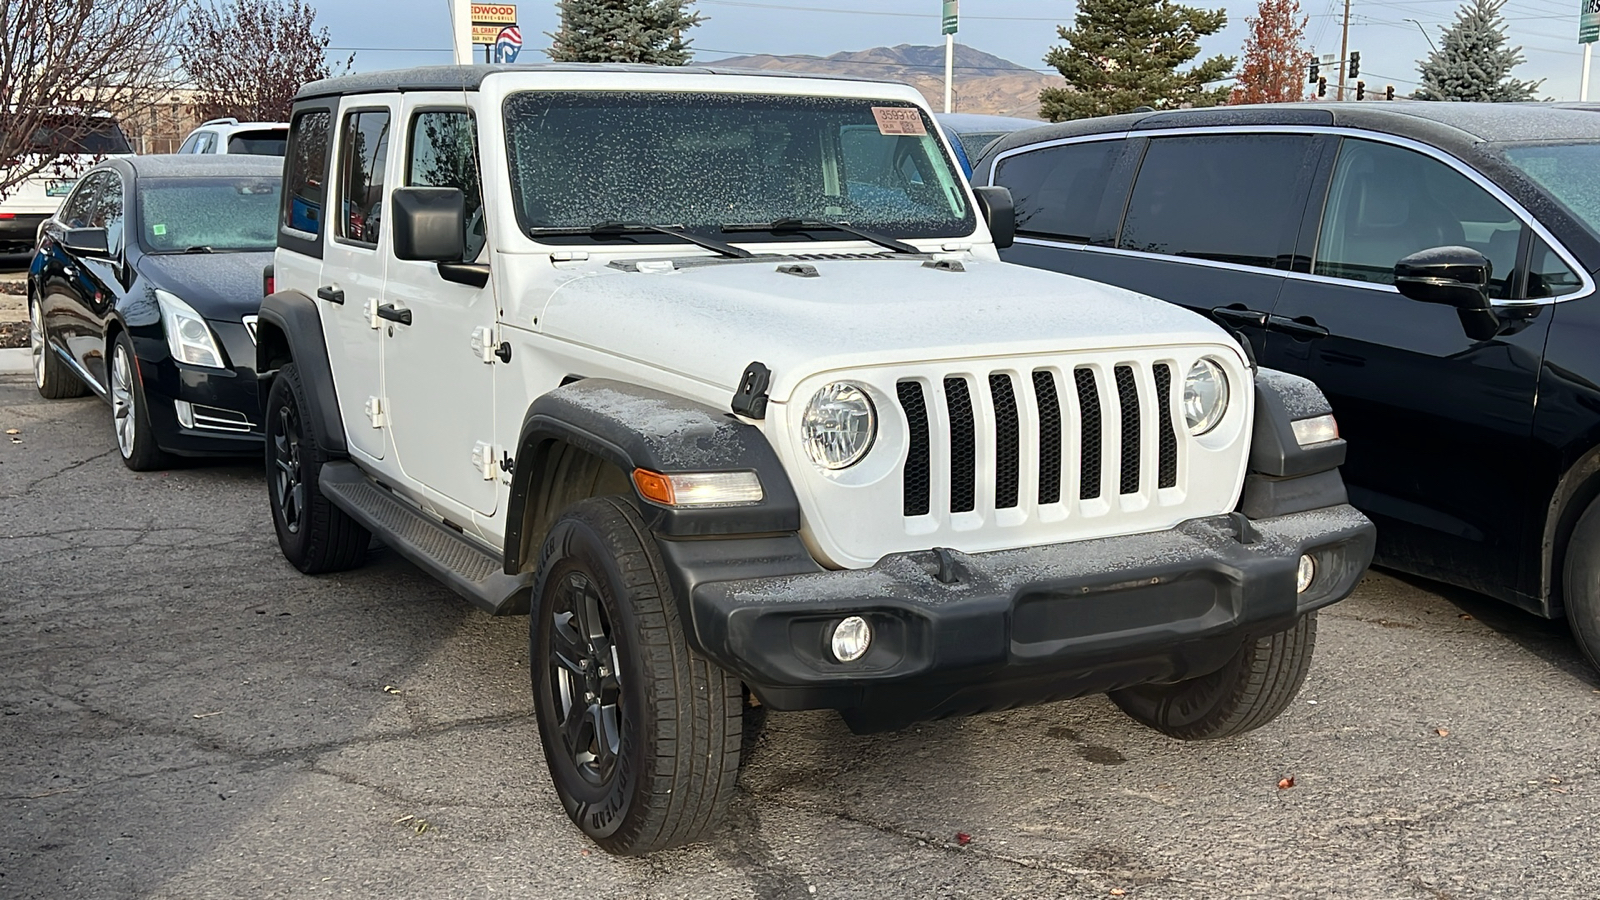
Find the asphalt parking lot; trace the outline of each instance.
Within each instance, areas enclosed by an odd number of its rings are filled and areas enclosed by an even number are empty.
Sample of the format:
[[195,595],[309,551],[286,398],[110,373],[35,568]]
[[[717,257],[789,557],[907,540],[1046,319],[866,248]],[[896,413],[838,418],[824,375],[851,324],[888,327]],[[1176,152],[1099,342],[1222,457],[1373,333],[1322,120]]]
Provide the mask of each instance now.
[[1322,618],[1318,655],[1303,694],[1279,721],[1245,737],[1209,744],[1181,744],[1139,727],[1100,697],[866,737],[852,736],[832,714],[774,714],[748,756],[732,820],[714,842],[645,859],[613,859],[594,849],[561,813],[538,751],[526,675],[526,619],[489,619],[380,547],[361,570],[321,579],[300,576],[279,557],[256,464],[206,464],[139,476],[122,467],[101,400],[42,401],[25,375],[0,382],[0,660],[0,898],[397,897],[1099,897],[1594,897],[1600,866],[1591,846],[1600,820],[1595,751],[1600,685],[1563,628],[1466,594],[1377,572]]

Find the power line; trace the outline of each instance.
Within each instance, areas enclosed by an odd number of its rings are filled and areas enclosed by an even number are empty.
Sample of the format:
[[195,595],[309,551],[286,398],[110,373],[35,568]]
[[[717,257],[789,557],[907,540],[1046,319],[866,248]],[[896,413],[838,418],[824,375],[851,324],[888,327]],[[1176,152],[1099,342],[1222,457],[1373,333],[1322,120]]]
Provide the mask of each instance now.
[[[806,54],[781,54],[750,51],[737,51],[695,47],[694,52],[727,54],[731,57],[744,56],[760,56],[779,59],[803,59],[831,63],[843,66],[871,66],[900,69],[925,69],[931,73],[934,67],[918,67],[899,63],[834,59]],[[1000,72],[1014,71],[1053,75],[1060,73],[1053,68],[1033,69],[1017,65],[1015,69],[1007,67],[987,66],[957,65],[953,68],[960,70]],[[727,60],[708,60],[702,62],[711,63],[722,62]]]
[[[940,19],[940,13],[917,13],[786,5],[745,2],[741,0],[696,0],[700,3],[776,11],[796,11],[856,15],[928,19]],[[1061,23],[1065,21],[1065,17],[1033,17],[962,15],[961,20],[1037,22],[1050,22]]]

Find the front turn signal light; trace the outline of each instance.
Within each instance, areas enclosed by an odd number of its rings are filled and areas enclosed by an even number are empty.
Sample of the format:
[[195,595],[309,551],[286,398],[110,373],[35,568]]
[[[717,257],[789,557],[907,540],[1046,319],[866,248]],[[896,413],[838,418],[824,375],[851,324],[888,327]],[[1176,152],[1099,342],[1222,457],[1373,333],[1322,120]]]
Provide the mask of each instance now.
[[757,473],[748,471],[728,472],[679,473],[663,474],[640,468],[633,471],[632,478],[640,496],[651,502],[674,508],[700,508],[757,504],[765,498]]

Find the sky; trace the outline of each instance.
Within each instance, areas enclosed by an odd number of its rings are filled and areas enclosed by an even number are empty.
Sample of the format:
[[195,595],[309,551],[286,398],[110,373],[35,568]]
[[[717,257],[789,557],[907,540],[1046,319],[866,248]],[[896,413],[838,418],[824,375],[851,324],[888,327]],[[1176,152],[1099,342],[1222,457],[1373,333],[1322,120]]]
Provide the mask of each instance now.
[[[940,44],[940,0],[697,0],[692,7],[707,19],[690,34],[697,63],[750,53],[827,55],[835,52],[901,44]],[[363,0],[316,0],[319,24],[329,28],[335,59],[355,51],[355,69],[363,71],[452,62],[448,0],[388,0],[380,6]],[[1374,92],[1392,83],[1398,95],[1408,94],[1418,83],[1417,65],[1460,6],[1460,0],[1351,0],[1350,49],[1361,52],[1361,77]],[[1579,0],[1506,0],[1503,10],[1512,44],[1521,46],[1527,61],[1512,71],[1518,79],[1545,79],[1539,97],[1577,100],[1583,53],[1576,41]],[[1071,23],[1076,4],[1070,0],[961,0],[958,42],[1050,74],[1041,58],[1060,41],[1055,26]],[[522,61],[541,59],[559,19],[554,0],[522,0],[516,5],[524,44]],[[1344,0],[1299,0],[1307,17],[1306,40],[1320,54],[1338,54]],[[1192,5],[1228,10],[1228,26],[1202,43],[1202,58],[1217,54],[1238,55],[1248,32],[1244,19],[1255,12],[1255,3],[1229,4],[1191,1]]]

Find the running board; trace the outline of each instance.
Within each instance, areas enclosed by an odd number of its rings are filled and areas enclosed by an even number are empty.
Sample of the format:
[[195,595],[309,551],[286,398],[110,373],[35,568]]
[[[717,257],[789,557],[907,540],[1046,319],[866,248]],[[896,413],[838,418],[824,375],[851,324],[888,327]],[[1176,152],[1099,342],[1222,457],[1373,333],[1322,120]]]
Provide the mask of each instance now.
[[321,491],[329,500],[383,540],[389,547],[493,616],[527,613],[533,574],[513,576],[504,573],[502,559],[481,548],[472,541],[380,487],[350,461],[331,461],[322,464],[319,482]]

